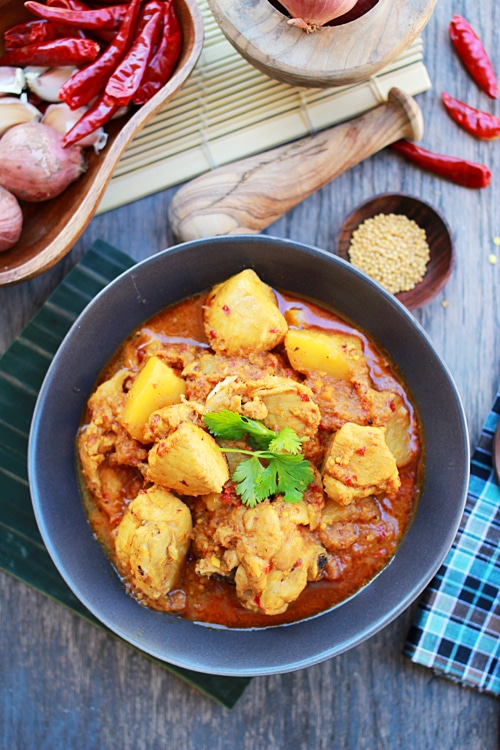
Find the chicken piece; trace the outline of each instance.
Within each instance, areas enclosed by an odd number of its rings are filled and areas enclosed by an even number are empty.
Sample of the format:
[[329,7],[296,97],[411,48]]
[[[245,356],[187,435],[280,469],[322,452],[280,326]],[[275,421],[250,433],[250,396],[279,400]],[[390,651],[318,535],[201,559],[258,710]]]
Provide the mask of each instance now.
[[276,375],[287,377],[298,381],[299,376],[288,366],[279,354],[268,352],[260,352],[244,357],[231,357],[217,354],[205,353],[196,361],[189,365],[183,370],[182,375],[186,382],[186,397],[190,400],[204,402],[209,394],[216,385],[227,377],[232,377],[242,381],[255,380],[268,376],[270,372]]
[[257,380],[238,380],[235,376],[226,378],[217,385],[208,396],[206,402],[206,411],[220,411],[227,409],[261,421],[269,428],[277,432],[289,426],[301,437],[315,435],[320,421],[320,412],[318,406],[314,403],[311,390],[306,386],[289,378],[270,375]]
[[226,460],[211,435],[199,427],[191,423],[182,423],[171,435],[155,444],[149,453],[147,475],[149,481],[174,490],[183,495],[197,496],[220,491],[229,478],[229,472]]
[[254,389],[256,381],[247,380],[245,381],[240,380],[235,376],[228,376],[218,383],[208,395],[205,404],[206,412],[219,412],[225,410],[232,411],[259,421],[263,421],[268,415],[268,409],[260,398],[254,396]]
[[305,385],[287,378],[271,376],[260,382],[253,395],[264,403],[268,411],[268,415],[263,421],[268,428],[278,432],[286,427],[292,428],[299,437],[312,437],[317,433],[321,418],[320,409],[314,401],[312,391]]
[[[197,574],[207,576],[234,573],[237,597],[246,609],[271,615],[280,614],[299,596],[309,581],[320,579],[327,558],[324,548],[313,539],[308,530],[309,513],[306,503],[289,504],[278,498],[272,502],[265,500],[252,510],[241,506],[219,511],[215,527],[208,519],[208,530],[204,530],[207,521],[195,525],[195,535],[194,550],[205,554],[196,563]],[[203,537],[203,543],[196,538],[200,533]]]
[[286,321],[278,307],[275,295],[271,288],[262,281],[253,270],[247,269],[215,286],[207,297],[204,309],[204,320],[206,336],[214,351],[230,356],[234,355],[245,356],[253,352],[269,351],[282,341],[288,329]]
[[141,491],[129,505],[126,512],[117,529],[115,547],[117,567],[123,578],[135,588],[138,594],[144,594],[151,599],[156,600],[165,596],[178,584],[191,541],[192,523],[190,510],[182,501],[170,492],[160,487],[153,487],[145,491]]
[[385,493],[392,497],[401,486],[396,462],[385,441],[385,429],[383,428],[346,423],[333,435],[325,457],[322,474],[326,493],[333,500],[343,505],[349,505],[354,499]]
[[124,366],[133,371],[139,369],[145,360],[153,356],[157,356],[175,370],[181,370],[203,353],[203,349],[207,348],[207,344],[189,344],[185,342],[165,341],[165,334],[154,331],[146,327],[139,330],[128,340],[123,349],[123,358]]
[[153,412],[150,416],[144,432],[144,436],[148,441],[153,442],[165,438],[173,432],[184,422],[188,422],[204,427],[203,416],[205,410],[204,406],[198,402],[182,400],[180,404],[173,404],[162,408]]
[[[130,375],[129,370],[121,370],[112,377],[101,384],[91,396],[88,403],[89,421],[78,433],[77,445],[83,477],[98,506],[112,519],[121,512],[121,507],[127,498],[124,490],[111,492],[110,488],[116,489],[117,483],[127,488],[127,482],[131,483],[135,491],[140,483],[138,468],[147,459],[147,450],[130,436],[118,420],[126,399],[126,382]],[[132,468],[127,473],[128,466]]]
[[361,425],[368,425],[385,426],[388,422],[392,415],[391,404],[395,395],[389,391],[378,391],[362,380],[355,379],[347,380],[338,379],[328,375],[314,374],[306,378],[305,383],[312,391],[313,397],[321,412],[321,424],[324,429],[331,431],[337,430],[346,422],[354,422]]

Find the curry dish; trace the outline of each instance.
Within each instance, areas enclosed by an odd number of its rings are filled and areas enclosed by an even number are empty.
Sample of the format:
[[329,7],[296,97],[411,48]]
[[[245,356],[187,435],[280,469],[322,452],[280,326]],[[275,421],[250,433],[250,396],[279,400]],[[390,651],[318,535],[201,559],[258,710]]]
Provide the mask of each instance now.
[[[423,469],[422,436],[415,408],[400,376],[387,356],[365,334],[340,317],[314,303],[272,290],[249,268],[202,294],[179,302],[152,317],[126,340],[102,374],[90,398],[78,437],[83,499],[92,528],[130,594],[145,606],[193,620],[238,628],[261,627],[291,622],[313,616],[352,596],[389,563],[410,523],[418,502]],[[298,450],[283,449],[277,458],[309,471],[308,478],[288,495],[279,479],[275,493],[248,503],[236,478],[249,465],[263,472],[271,466],[270,453],[256,453],[249,432],[228,440],[210,429],[210,414],[257,425],[269,436],[295,436]],[[245,475],[247,491],[252,475]]]

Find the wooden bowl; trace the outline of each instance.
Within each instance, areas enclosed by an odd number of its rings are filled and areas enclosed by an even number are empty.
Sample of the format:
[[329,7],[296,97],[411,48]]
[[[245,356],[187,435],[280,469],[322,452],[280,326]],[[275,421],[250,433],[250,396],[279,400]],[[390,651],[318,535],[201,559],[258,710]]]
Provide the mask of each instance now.
[[[184,83],[194,68],[202,48],[204,28],[202,18],[195,0],[174,0],[183,35],[181,54],[173,75],[164,87],[142,107],[132,109],[128,115],[110,122],[106,127],[108,141],[104,150],[97,154],[87,148],[88,168],[84,174],[59,196],[51,200],[38,203],[21,203],[24,217],[23,230],[19,241],[9,250],[0,254],[0,285],[7,285],[34,277],[51,267],[70,251],[94,215],[115,168],[127,146],[136,134],[157,111],[166,104]],[[16,24],[34,17],[25,10],[20,0],[0,0],[0,52],[3,52],[3,31]]]
[[430,258],[424,278],[412,290],[399,293],[395,295],[408,309],[416,309],[431,301],[444,287],[453,269],[455,254],[451,232],[444,218],[429,204],[413,196],[395,193],[379,195],[357,207],[344,222],[337,241],[337,251],[339,256],[349,261],[349,248],[353,232],[362,222],[379,214],[402,214],[413,220],[425,231],[430,250]]
[[390,63],[415,40],[430,19],[437,0],[359,0],[358,5],[363,7],[361,14],[355,10],[311,34],[287,24],[287,18],[279,9],[279,0],[237,0],[208,0],[211,9],[223,33],[243,57],[256,68],[270,77],[295,86],[326,88],[351,84],[364,81]]

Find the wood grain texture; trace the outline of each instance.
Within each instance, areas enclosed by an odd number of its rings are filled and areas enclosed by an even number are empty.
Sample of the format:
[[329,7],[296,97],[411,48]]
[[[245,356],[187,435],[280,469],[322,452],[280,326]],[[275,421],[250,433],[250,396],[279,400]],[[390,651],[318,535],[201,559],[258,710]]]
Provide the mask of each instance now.
[[325,88],[350,84],[365,80],[393,61],[423,31],[438,0],[380,0],[366,13],[345,24],[324,27],[312,33],[306,33],[301,29],[287,25],[287,17],[268,1],[241,0],[237,4],[231,0],[209,0],[209,5],[224,34],[245,59],[268,76],[292,85]]
[[[498,701],[435,676],[425,668],[415,666],[400,653],[415,609],[411,608],[369,641],[323,664],[291,674],[254,679],[232,712],[224,709],[150,663],[146,658],[5,574],[0,576],[0,747],[4,750],[164,750],[271,750],[497,750]],[[489,410],[500,379],[500,264],[490,265],[487,255],[498,250],[492,239],[500,234],[500,144],[479,142],[458,129],[443,110],[439,97],[443,89],[475,106],[500,114],[500,103],[487,101],[468,77],[450,47],[447,28],[453,12],[466,16],[483,38],[496,68],[500,72],[500,47],[496,41],[500,10],[497,3],[440,0],[424,33],[425,61],[435,88],[417,98],[423,112],[426,129],[422,144],[427,148],[486,163],[494,171],[491,187],[479,191],[467,190],[423,172],[389,150],[381,151],[350,169],[277,220],[264,232],[309,243],[334,252],[342,221],[361,202],[379,193],[400,191],[421,197],[440,210],[447,220],[455,237],[456,266],[444,291],[415,314],[451,370],[464,401],[472,445],[476,443],[482,423]],[[140,260],[175,242],[167,221],[168,205],[178,189],[174,188],[93,219],[70,254],[38,278],[0,289],[0,349],[4,349],[95,239],[100,237]]]
[[[91,148],[86,150],[87,170],[80,178],[69,186],[60,196],[41,203],[22,203],[23,219],[23,229],[19,240],[12,249],[2,254],[0,266],[0,284],[10,284],[31,278],[53,266],[70,250],[91,220],[110,181],[114,170],[126,148],[135,135],[161,107],[168,102],[187,78],[194,67],[201,51],[203,40],[203,22],[195,0],[175,0],[178,17],[183,29],[183,40],[180,58],[174,73],[165,86],[141,108],[131,107],[126,115],[110,122],[105,126],[108,137],[107,148],[97,155]],[[22,3],[17,0],[0,0],[0,32],[33,15],[26,13]],[[0,53],[4,50],[0,39]]]
[[369,156],[402,137],[418,141],[423,135],[422,115],[415,100],[396,89],[392,89],[387,102],[355,119],[266,152],[227,165],[202,175],[181,188],[170,203],[169,216],[170,226],[179,240],[184,241],[217,235],[260,232],[297,204],[342,173]]

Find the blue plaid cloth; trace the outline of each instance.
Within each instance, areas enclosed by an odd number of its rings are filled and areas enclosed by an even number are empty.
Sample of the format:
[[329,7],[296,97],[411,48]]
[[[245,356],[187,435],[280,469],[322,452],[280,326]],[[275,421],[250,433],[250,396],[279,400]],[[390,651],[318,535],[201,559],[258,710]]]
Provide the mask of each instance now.
[[492,465],[492,452],[493,438],[500,416],[500,387],[495,401],[483,427],[479,443],[472,456],[469,488],[465,512],[457,535],[445,561],[423,595],[416,616],[404,647],[404,652],[416,663],[432,668],[435,673],[487,693],[500,696],[500,487]]

